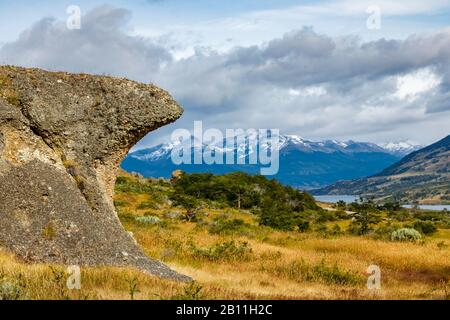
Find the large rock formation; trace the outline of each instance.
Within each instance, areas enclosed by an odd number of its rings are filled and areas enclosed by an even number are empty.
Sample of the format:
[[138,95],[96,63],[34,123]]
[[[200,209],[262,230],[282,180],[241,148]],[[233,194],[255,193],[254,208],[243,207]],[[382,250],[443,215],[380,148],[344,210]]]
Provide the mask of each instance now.
[[130,148],[147,133],[175,120],[182,114],[182,110],[168,93],[152,85],[146,85],[123,79],[90,75],[46,72],[42,70],[0,66],[0,245],[11,250],[26,261],[40,261],[66,264],[132,266],[158,276],[182,280],[189,280],[159,262],[146,257],[131,235],[124,230],[116,214],[112,200],[117,168]]

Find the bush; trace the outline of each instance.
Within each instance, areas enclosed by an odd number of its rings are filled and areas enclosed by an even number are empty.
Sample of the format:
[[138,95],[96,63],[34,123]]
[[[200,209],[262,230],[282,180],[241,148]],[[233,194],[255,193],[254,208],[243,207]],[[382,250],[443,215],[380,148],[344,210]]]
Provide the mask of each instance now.
[[137,207],[137,209],[158,209],[160,208],[159,204],[152,200],[148,200],[140,203]]
[[421,239],[422,237],[420,233],[416,230],[411,228],[402,228],[392,232],[391,236],[391,240],[394,241],[417,241]]
[[118,177],[116,180],[115,190],[118,192],[129,193],[139,194],[150,193],[152,192],[152,188],[150,183],[146,181],[137,181],[124,177]]
[[366,234],[372,231],[371,225],[379,223],[381,219],[378,213],[362,207],[361,211],[356,212],[354,215],[354,220],[351,224],[349,228],[350,232],[355,234],[362,235]]
[[190,244],[190,247],[192,255],[197,258],[206,259],[212,261],[225,261],[242,260],[246,260],[249,258],[252,251],[247,242],[240,242],[237,244],[233,241],[217,244],[212,247],[208,248],[201,248],[197,247],[193,244]]
[[438,230],[437,229],[434,223],[430,221],[417,221],[413,223],[413,228],[424,234],[429,235],[434,233]]
[[299,233],[300,232],[305,232],[309,230],[310,228],[310,222],[306,220],[299,220],[297,223]]
[[395,220],[403,222],[408,220],[412,217],[411,216],[409,212],[410,211],[405,210],[402,210],[398,211],[394,211],[396,212],[390,211],[389,212],[389,217],[390,217]]
[[203,298],[203,287],[194,281],[192,281],[184,286],[177,294],[171,297],[172,300],[199,300]]
[[259,214],[260,221],[258,222],[262,225],[267,226],[272,228],[286,231],[290,231],[294,230],[299,223],[300,219],[299,215],[286,209],[285,211],[278,207],[274,206],[275,207],[265,209],[264,211]]
[[153,225],[161,223],[161,219],[158,217],[149,215],[149,216],[136,217],[135,220],[140,223],[144,224],[148,224]]
[[293,261],[286,265],[278,265],[274,267],[262,265],[261,269],[262,271],[269,272],[277,276],[295,280],[300,282],[307,281],[311,281],[324,282],[328,284],[349,285],[354,285],[360,283],[361,279],[357,274],[350,271],[342,270],[336,263],[332,266],[327,265],[323,259],[320,264],[312,265],[308,264],[302,259],[299,261]]
[[0,300],[17,300],[26,298],[24,292],[26,286],[22,274],[18,274],[18,275],[11,278],[6,276],[2,269],[0,271]]
[[243,231],[247,228],[251,226],[250,225],[246,223],[241,219],[236,219],[228,220],[227,218],[223,217],[219,217],[214,220],[213,225],[209,228],[209,232],[212,234],[230,234]]
[[270,180],[263,176],[256,175],[254,176],[239,172],[222,175],[215,175],[207,173],[199,174],[184,174],[174,182],[175,193],[179,195],[188,195],[203,200],[216,201],[214,202],[225,204],[230,207],[234,207],[240,209],[250,209],[257,207],[262,209],[269,207],[274,203],[284,204],[291,211],[299,212],[308,209],[318,210],[318,208],[312,196],[288,186],[284,186],[275,180]]
[[2,281],[0,284],[0,300],[19,300],[22,296],[23,295],[21,287],[11,282],[6,281]]
[[187,212],[188,213],[194,213],[200,209],[201,205],[201,203],[196,197],[188,195],[178,193],[174,192],[170,197],[170,200],[172,200],[174,206],[180,206],[184,208]]
[[415,212],[414,217],[417,219],[424,221],[439,221],[446,217],[441,212],[433,211],[420,211],[416,213]]
[[114,200],[114,205],[116,208],[120,207],[124,207],[128,205],[128,202],[121,200]]
[[320,212],[316,220],[316,222],[321,223],[331,221],[336,221],[337,219],[336,214],[333,212],[328,210],[324,210]]
[[262,210],[256,210],[255,214],[259,215],[260,221],[259,220],[260,225],[267,226],[276,229],[286,231],[292,231],[297,230],[301,232],[304,232],[310,229],[310,223],[308,220],[318,216],[319,211],[310,210],[306,210],[302,212],[296,212],[292,211],[289,207],[283,204],[279,203],[273,203],[271,207],[268,207]]
[[346,212],[342,210],[338,210],[335,212],[335,216],[340,220],[345,220],[350,218],[350,215]]
[[334,224],[329,233],[334,236],[341,235],[342,233],[341,227],[337,224]]
[[350,271],[342,271],[336,263],[331,267],[325,264],[323,260],[320,264],[313,267],[312,270],[313,275],[321,279],[325,282],[329,284],[346,285],[353,285],[359,283],[359,277]]
[[388,225],[386,226],[382,226],[378,227],[375,231],[375,237],[378,239],[386,240],[390,240],[391,238],[392,233],[398,229],[400,227],[396,226]]
[[325,237],[328,235],[328,229],[326,225],[321,223],[315,226],[314,231]]
[[341,200],[337,201],[334,205],[334,209],[335,208],[341,211],[345,211],[347,209],[347,205],[345,201]]

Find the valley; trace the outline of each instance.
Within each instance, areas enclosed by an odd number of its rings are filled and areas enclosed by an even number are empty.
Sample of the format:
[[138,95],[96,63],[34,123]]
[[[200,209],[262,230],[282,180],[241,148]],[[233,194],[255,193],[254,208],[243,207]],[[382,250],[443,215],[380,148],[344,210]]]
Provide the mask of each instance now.
[[376,174],[368,177],[351,181],[341,181],[321,189],[312,191],[317,195],[323,194],[334,195],[339,194],[360,195],[377,199],[381,201],[399,201],[405,204],[450,204],[450,135],[443,139],[424,148],[411,153],[398,162]]
[[[391,143],[380,146],[373,143],[349,141],[326,140],[322,141],[313,141],[293,135],[280,135],[279,143],[275,146],[279,152],[279,170],[277,174],[271,176],[282,183],[302,189],[313,189],[323,187],[334,183],[340,180],[350,180],[373,175],[398,161],[405,155],[419,147],[415,145],[406,143]],[[211,145],[202,141],[202,151],[210,149],[224,157],[227,152],[238,154],[243,153],[245,160],[245,164],[188,164],[174,165],[171,159],[171,153],[176,146],[172,143],[163,144],[151,148],[143,149],[132,152],[126,157],[121,166],[126,171],[139,173],[145,177],[160,177],[169,178],[173,171],[179,169],[191,173],[198,173],[207,172],[217,174],[222,174],[239,171],[251,174],[259,174],[261,165],[250,164],[249,158],[255,150],[248,146],[257,146],[257,149],[266,149],[269,144],[266,137],[252,137],[244,135],[234,137],[237,142],[233,149],[228,150],[224,148],[226,141],[220,141]],[[198,148],[194,148],[194,136],[190,140],[182,142],[188,146],[182,146],[194,154]]]
[[[68,291],[65,286],[66,269],[60,265],[37,264],[25,264],[4,251],[0,252],[1,273],[0,289],[7,283],[14,288],[18,298],[45,299],[176,299],[189,300],[212,299],[449,299],[450,217],[447,213],[432,213],[420,210],[413,211],[389,206],[377,208],[371,205],[317,203],[321,207],[300,210],[300,219],[288,227],[267,222],[275,227],[263,226],[259,215],[247,209],[237,209],[237,203],[228,206],[225,200],[208,200],[203,197],[215,197],[213,193],[200,195],[200,202],[192,206],[189,201],[182,201],[184,206],[173,204],[171,193],[182,185],[165,180],[147,179],[123,172],[119,176],[116,186],[115,205],[120,219],[126,230],[132,233],[147,255],[160,260],[182,274],[190,275],[196,281],[191,283],[176,282],[149,276],[133,269],[106,267],[82,267],[81,291]],[[367,288],[368,267],[376,264],[381,269],[381,288],[376,291]],[[400,241],[390,237],[396,230],[413,227],[420,229],[420,238]],[[362,232],[360,223],[344,212],[371,212],[368,230]],[[188,181],[199,181],[200,177],[192,176]],[[182,188],[182,194],[190,193],[189,189]],[[333,208],[329,213],[321,208]],[[193,216],[188,214],[195,208]],[[308,227],[300,222],[308,222]]]

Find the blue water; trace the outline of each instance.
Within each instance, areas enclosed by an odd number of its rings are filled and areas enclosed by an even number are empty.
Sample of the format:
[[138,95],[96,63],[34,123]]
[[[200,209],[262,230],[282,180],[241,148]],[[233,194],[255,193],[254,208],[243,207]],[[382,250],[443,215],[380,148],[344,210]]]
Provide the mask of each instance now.
[[[441,211],[445,209],[450,211],[450,205],[419,205],[418,207],[421,209],[428,210]],[[407,208],[411,208],[413,206],[411,205],[403,205],[403,207]]]
[[[322,196],[314,196],[314,198],[318,201],[324,202],[335,203],[341,200],[347,203],[350,203],[355,201],[359,199],[359,196],[347,195],[324,195]],[[420,209],[437,211],[441,211],[445,209],[449,210],[450,212],[450,205],[419,205],[418,208]],[[411,208],[413,206],[411,205],[403,205],[403,207],[407,208]]]
[[350,195],[323,195],[321,196],[314,196],[314,197],[317,201],[324,202],[335,203],[342,200],[343,201],[347,203],[350,203],[355,201],[359,199],[359,197],[358,196]]

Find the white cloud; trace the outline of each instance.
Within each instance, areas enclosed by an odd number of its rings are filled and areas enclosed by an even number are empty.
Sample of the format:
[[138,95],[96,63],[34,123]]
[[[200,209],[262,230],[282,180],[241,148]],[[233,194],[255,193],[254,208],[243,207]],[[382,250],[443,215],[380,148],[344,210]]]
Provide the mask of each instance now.
[[420,94],[426,93],[435,88],[441,83],[441,78],[437,75],[429,68],[423,68],[407,74],[397,77],[397,90],[394,94],[394,98],[395,97],[402,100],[406,100],[413,101],[417,99]]
[[334,1],[327,1],[317,6],[325,7],[328,12],[333,12],[336,14],[349,15],[365,13],[367,8],[370,6],[376,6],[380,8],[383,15],[407,16],[408,15],[427,14],[434,13],[442,9],[447,8],[450,4],[450,0],[398,0],[394,1],[384,0],[338,0]]
[[[182,50],[170,36],[151,38],[130,34],[128,26],[130,11],[108,7],[100,7],[84,16],[82,29],[74,32],[65,28],[63,22],[45,19],[33,25],[15,41],[6,44],[0,50],[0,61],[55,70],[118,75],[146,82],[151,81],[169,90],[186,109],[182,119],[173,126],[157,131],[161,136],[177,126],[191,128],[193,120],[202,119],[207,127],[228,128],[279,128],[285,133],[299,135],[314,139],[331,138],[382,141],[412,138],[422,143],[430,142],[440,135],[447,135],[450,113],[450,30],[411,36],[403,40],[389,40],[365,41],[355,37],[336,37],[319,33],[308,27],[289,32],[258,45],[236,46],[224,51],[209,47],[195,47],[189,55],[175,59],[171,53]],[[153,134],[142,143],[149,144],[158,137]],[[417,139],[418,127],[421,131],[422,139]],[[442,125],[435,128],[433,121]]]

